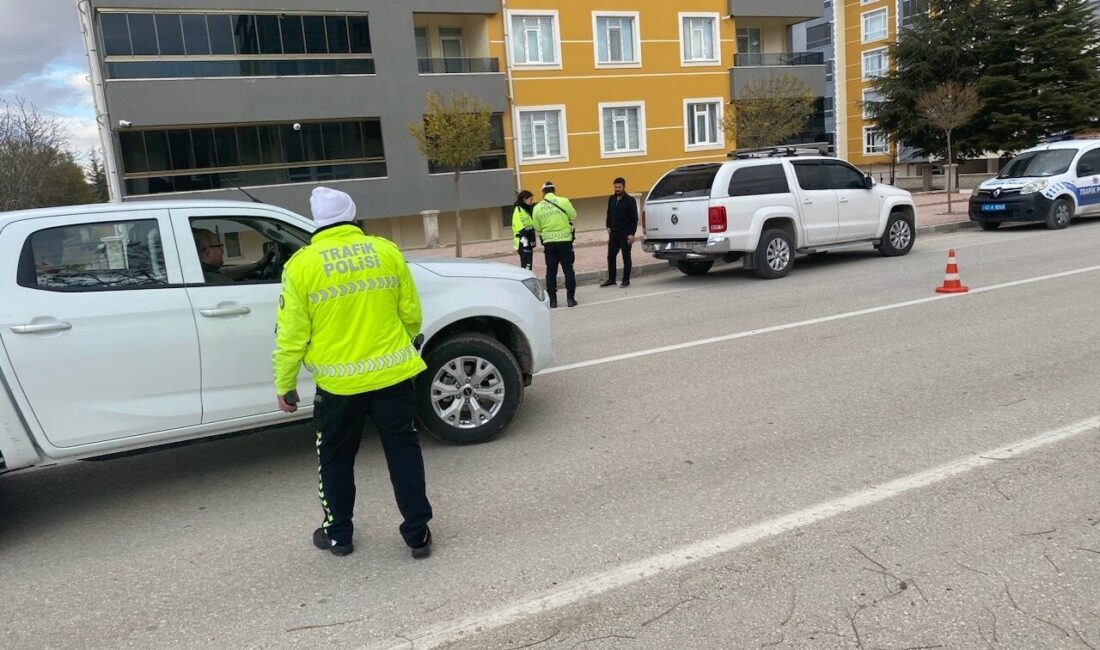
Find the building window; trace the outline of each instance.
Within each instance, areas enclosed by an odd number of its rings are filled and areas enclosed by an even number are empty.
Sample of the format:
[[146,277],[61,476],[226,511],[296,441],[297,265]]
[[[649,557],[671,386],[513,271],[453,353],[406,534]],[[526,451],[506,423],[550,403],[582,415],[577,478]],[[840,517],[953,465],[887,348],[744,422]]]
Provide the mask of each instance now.
[[761,30],[758,28],[737,28],[737,53],[742,55],[749,54],[758,54],[762,53],[762,43]]
[[868,80],[885,75],[887,71],[887,48],[881,48],[864,52],[862,58],[862,79]]
[[706,65],[719,63],[718,14],[694,14],[680,13],[680,32],[682,65]]
[[825,79],[828,84],[834,81],[834,77],[835,61],[830,59],[825,62]]
[[100,28],[108,79],[278,76],[301,76],[375,74],[368,17],[363,15],[229,14],[183,14],[164,12],[100,13]]
[[827,10],[832,8],[832,0],[824,0],[823,3],[823,8]]
[[882,93],[875,90],[863,90],[862,115],[864,119],[871,119],[872,115],[871,113],[874,104],[881,103],[883,99]]
[[863,131],[864,141],[864,155],[871,155],[884,154],[888,152],[888,144],[884,132],[875,128],[865,127]]
[[[462,172],[498,170],[507,169],[507,157],[505,149],[505,141],[503,127],[503,115],[498,113],[490,115],[490,144],[488,149],[479,157],[478,161],[462,167]],[[429,174],[451,174],[455,171],[453,167],[436,164],[429,162]]]
[[301,122],[297,130],[292,123],[230,125],[214,127],[190,127],[154,130],[127,130],[118,132],[127,195],[142,195],[265,185],[381,177],[387,175],[380,124],[377,119],[322,122]]
[[824,97],[822,102],[823,108],[822,114],[826,120],[833,119],[835,114],[835,97]]
[[913,23],[921,16],[928,14],[929,6],[929,0],[900,0],[900,25],[904,27]]
[[523,161],[537,161],[564,160],[568,158],[564,105],[540,107],[524,108],[518,110],[518,118],[520,145],[520,156]]
[[228,232],[224,234],[225,248],[225,258],[238,258],[242,257],[242,253],[240,237],[240,233],[236,232]]
[[806,29],[807,49],[818,49],[830,45],[832,41],[832,22],[825,23],[811,26]]
[[516,66],[549,66],[560,67],[560,40],[558,33],[557,12],[511,14],[513,60]]
[[613,67],[626,65],[635,66],[640,65],[640,31],[638,27],[638,12],[614,13],[594,14],[594,23],[596,62],[598,67]]
[[888,10],[885,8],[878,10],[869,12],[862,14],[862,42],[866,43],[887,38],[888,32],[887,24],[888,18]]
[[709,98],[707,99],[691,99],[685,100],[685,144],[687,150],[702,149],[711,149],[724,147],[724,134],[722,130],[722,116],[724,100],[720,98]]
[[646,149],[644,103],[631,103],[629,104],[600,104],[601,120],[601,147],[604,157],[644,154]]

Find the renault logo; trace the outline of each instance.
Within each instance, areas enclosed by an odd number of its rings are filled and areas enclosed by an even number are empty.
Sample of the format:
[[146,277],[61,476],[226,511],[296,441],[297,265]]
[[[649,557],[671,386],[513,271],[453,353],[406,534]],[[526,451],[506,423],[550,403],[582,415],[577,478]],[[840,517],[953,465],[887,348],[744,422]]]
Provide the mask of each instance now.
[[998,198],[1001,194],[1002,191],[1001,188],[996,188],[992,193],[993,198]]
[[672,215],[671,220],[671,221],[673,225],[677,225],[679,221],[679,219],[677,215]]

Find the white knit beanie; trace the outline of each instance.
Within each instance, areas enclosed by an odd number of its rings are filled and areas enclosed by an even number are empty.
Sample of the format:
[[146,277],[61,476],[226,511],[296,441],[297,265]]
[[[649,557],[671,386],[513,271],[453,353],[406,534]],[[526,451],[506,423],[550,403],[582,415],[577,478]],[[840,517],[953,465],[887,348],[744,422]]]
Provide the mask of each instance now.
[[324,187],[318,187],[313,190],[310,200],[311,208],[314,222],[319,228],[340,223],[350,223],[354,221],[356,214],[356,207],[350,196],[344,192]]

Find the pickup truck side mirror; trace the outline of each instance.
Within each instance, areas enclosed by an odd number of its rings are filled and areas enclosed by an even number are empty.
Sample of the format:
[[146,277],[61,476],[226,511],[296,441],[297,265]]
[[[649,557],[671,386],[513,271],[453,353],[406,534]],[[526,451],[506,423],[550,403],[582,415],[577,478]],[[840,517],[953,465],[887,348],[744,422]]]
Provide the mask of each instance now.
[[864,180],[864,185],[865,189],[869,190],[873,188],[875,183],[873,179],[870,175],[865,175]]

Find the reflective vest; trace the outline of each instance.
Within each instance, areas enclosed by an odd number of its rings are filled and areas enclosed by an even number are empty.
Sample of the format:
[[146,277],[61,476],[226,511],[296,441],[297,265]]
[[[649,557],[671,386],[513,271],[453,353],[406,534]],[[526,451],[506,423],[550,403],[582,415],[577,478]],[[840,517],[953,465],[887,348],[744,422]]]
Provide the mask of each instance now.
[[423,321],[418,294],[409,269],[398,247],[385,239],[367,236],[356,224],[341,224],[316,231],[309,245],[296,252],[285,265],[278,312],[274,364],[276,391],[281,396],[296,388],[299,369],[303,362],[321,389],[336,395],[352,395],[382,389],[414,377],[427,368],[412,343]]
[[572,242],[574,238],[573,233],[573,223],[578,216],[569,199],[547,193],[542,201],[535,206],[533,214],[534,226],[545,243]]
[[[532,215],[528,213],[526,209],[516,206],[512,216],[512,229],[514,237],[514,249],[519,250],[521,246],[521,233],[525,230],[534,230],[534,224]],[[528,233],[528,236],[533,237],[533,233]]]

